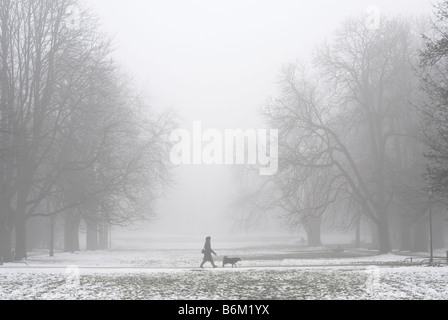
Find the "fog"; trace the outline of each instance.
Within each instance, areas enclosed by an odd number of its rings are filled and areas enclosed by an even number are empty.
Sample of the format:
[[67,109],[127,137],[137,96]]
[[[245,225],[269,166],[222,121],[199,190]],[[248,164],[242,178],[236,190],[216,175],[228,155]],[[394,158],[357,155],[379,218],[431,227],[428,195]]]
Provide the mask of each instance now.
[[55,249],[67,252],[107,250],[118,236],[177,238],[187,236],[197,242],[208,236],[235,239],[242,236],[287,236],[297,244],[312,247],[345,244],[387,252],[393,249],[428,250],[428,227],[435,211],[435,247],[442,248],[445,240],[446,186],[444,164],[445,129],[439,115],[444,113],[445,67],[434,42],[444,47],[443,16],[436,15],[431,1],[416,0],[374,1],[346,0],[217,1],[75,0],[28,2],[0,1],[0,146],[0,257],[6,261],[26,259],[28,251],[48,248],[52,257]]
[[236,300],[369,299],[447,299],[448,235],[448,0],[265,0],[150,0],[51,0],[29,1],[0,0],[0,299],[59,299],[176,300],[181,306],[162,310],[166,315],[211,315],[253,314],[252,305],[192,307],[182,300]]
[[[193,121],[202,121],[205,128],[228,129],[266,128],[257,111],[268,98],[276,94],[276,83],[281,65],[298,60],[307,60],[317,45],[330,38],[337,26],[349,16],[363,14],[369,5],[379,6],[382,15],[423,15],[431,12],[430,2],[418,0],[370,1],[349,0],[287,1],[198,1],[94,0],[85,2],[98,13],[104,30],[108,33],[114,35],[115,55],[124,69],[133,76],[135,83],[150,96],[153,106],[174,108],[181,116],[180,127],[191,130]],[[238,187],[231,166],[192,166],[179,166],[175,171],[175,185],[158,204],[158,220],[144,226],[150,232],[155,233],[199,235],[218,235],[235,233],[234,222],[228,218],[230,201]],[[284,232],[273,219],[260,232]]]

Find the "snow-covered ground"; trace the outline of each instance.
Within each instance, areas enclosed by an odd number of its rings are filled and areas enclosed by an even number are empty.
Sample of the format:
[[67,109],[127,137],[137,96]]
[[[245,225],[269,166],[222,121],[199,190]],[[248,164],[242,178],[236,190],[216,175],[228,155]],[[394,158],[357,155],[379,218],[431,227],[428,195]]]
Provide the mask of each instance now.
[[[439,267],[404,264],[406,258],[413,256],[413,263],[426,259],[427,253],[415,254],[398,254],[376,255],[370,250],[346,250],[340,254],[326,248],[301,249],[291,243],[267,243],[263,244],[246,242],[243,245],[230,241],[213,246],[218,255],[214,261],[221,267],[213,270],[209,264],[202,270],[198,268],[201,261],[201,241],[197,242],[193,241],[138,241],[122,241],[114,245],[115,249],[111,251],[69,253],[58,253],[53,259],[40,252],[32,252],[26,264],[6,264],[0,267],[0,299],[123,299],[127,300],[140,299],[228,299],[232,300],[313,299],[448,299],[448,267],[443,265]],[[236,268],[221,268],[222,258],[226,256],[243,258]],[[446,256],[445,251],[440,250],[435,253],[440,258]]]

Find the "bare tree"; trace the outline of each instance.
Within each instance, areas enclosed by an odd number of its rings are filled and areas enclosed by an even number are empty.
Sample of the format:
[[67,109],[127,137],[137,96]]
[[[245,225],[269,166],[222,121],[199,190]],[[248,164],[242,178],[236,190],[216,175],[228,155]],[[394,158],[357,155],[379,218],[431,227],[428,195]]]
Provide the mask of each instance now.
[[[71,230],[67,245],[72,250],[76,250],[77,227],[82,217],[92,222],[94,232],[88,234],[96,237],[100,228],[104,237],[105,224],[135,220],[144,214],[129,205],[139,203],[138,187],[151,180],[146,190],[150,190],[146,199],[154,199],[168,174],[166,135],[170,128],[170,116],[144,115],[143,108],[148,108],[131,90],[122,73],[111,57],[111,41],[100,32],[95,18],[82,9],[77,0],[61,0],[17,1],[1,0],[0,5],[0,56],[1,60],[0,91],[0,138],[2,145],[0,164],[0,239],[1,255],[7,260],[11,259],[11,233],[14,227],[16,237],[15,259],[21,259],[27,256],[26,238],[27,220],[33,217],[52,217],[59,214],[65,214],[67,218],[67,230]],[[79,7],[80,16],[71,17],[72,7]],[[128,204],[129,214],[124,208],[118,209],[124,203]],[[97,247],[98,240],[92,240],[92,247]],[[72,25],[73,19],[79,19]]]
[[432,32],[424,36],[426,46],[421,55],[422,88],[429,98],[425,106],[422,110],[426,141],[429,147],[426,157],[429,161],[428,172],[428,177],[433,191],[438,193],[441,197],[446,198],[448,187],[448,181],[447,176],[448,168],[446,159],[448,154],[448,110],[447,106],[448,94],[448,80],[447,76],[448,64],[448,47],[447,43],[448,31],[448,1],[441,1],[436,7],[436,20],[432,27]]
[[[280,97],[270,101],[263,112],[270,125],[279,128],[281,132],[282,147],[287,150],[289,156],[279,155],[296,166],[303,168],[300,179],[306,179],[306,183],[322,176],[327,171],[325,187],[319,189],[323,194],[318,208],[325,208],[333,202],[343,201],[350,198],[359,203],[362,213],[378,227],[380,252],[385,253],[390,250],[389,227],[390,205],[393,199],[393,188],[389,175],[389,164],[393,150],[393,139],[397,137],[409,137],[409,131],[396,125],[402,115],[408,112],[414,88],[411,77],[413,68],[411,56],[414,52],[411,40],[412,36],[408,22],[398,19],[384,19],[380,30],[368,30],[363,19],[348,19],[338,30],[333,44],[327,44],[319,48],[315,56],[315,73],[311,74],[303,67],[296,65],[290,65],[283,69],[279,83],[281,91]],[[281,170],[285,170],[285,166],[281,166]]]

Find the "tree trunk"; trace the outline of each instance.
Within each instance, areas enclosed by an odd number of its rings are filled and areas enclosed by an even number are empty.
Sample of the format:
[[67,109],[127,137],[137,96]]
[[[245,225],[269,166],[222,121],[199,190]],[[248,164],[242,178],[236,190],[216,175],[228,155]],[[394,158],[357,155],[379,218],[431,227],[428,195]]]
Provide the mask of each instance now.
[[2,226],[2,230],[0,233],[0,258],[2,257],[4,262],[12,262],[13,259],[12,254],[12,249],[11,251],[12,245],[11,241],[12,233],[12,228],[7,226]]
[[321,240],[321,219],[319,218],[312,217],[308,217],[305,222],[304,225],[305,230],[307,234],[308,242],[308,246],[311,247],[318,247],[322,245]]
[[65,218],[64,239],[64,252],[71,252],[80,251],[79,244],[79,235],[78,235],[80,220],[79,216],[76,212],[72,211],[67,213]]
[[411,234],[411,226],[409,222],[409,218],[403,215],[400,218],[400,251],[411,251],[412,247]]
[[112,250],[112,228],[113,227],[109,226],[108,231],[108,250]]
[[371,238],[371,248],[374,249],[378,249],[379,247],[379,233],[378,228],[376,224],[369,220],[369,222],[368,224],[370,228]]
[[15,246],[15,260],[27,259],[27,227],[26,229],[27,219],[26,215],[27,209],[27,203],[28,197],[32,184],[32,182],[30,178],[31,174],[29,173],[30,169],[30,159],[20,159],[19,163],[19,167],[23,168],[21,173],[17,178],[18,182],[17,203],[14,222],[15,226],[15,235],[16,239]]
[[427,252],[428,250],[428,223],[425,221],[418,221],[414,226],[413,230],[414,232],[412,251],[417,252]]
[[444,223],[443,219],[440,214],[434,214],[433,217],[433,248],[436,249],[443,249],[445,248],[444,239]]
[[54,233],[55,221],[55,217],[52,216],[50,219],[50,242],[49,246],[50,250],[49,256],[52,257],[54,257]]
[[77,213],[75,216],[75,220],[72,233],[73,245],[73,249],[76,253],[76,251],[82,251],[80,250],[79,235],[79,229],[81,221],[81,219],[79,215]]
[[102,250],[108,250],[108,237],[109,239],[108,231],[109,227],[107,222],[103,220],[99,223],[99,249]]
[[[387,209],[385,203],[384,180],[383,173],[383,169],[381,172],[377,189],[378,204],[377,219],[377,226],[379,241],[379,254],[386,254],[390,252],[390,242],[389,227],[388,214]],[[381,163],[381,168],[383,165]]]
[[379,244],[379,253],[382,254],[386,254],[390,252],[390,247],[389,232],[387,224],[383,224],[385,223],[383,221],[378,228]]
[[361,217],[360,217],[357,222],[356,226],[356,230],[355,243],[356,248],[360,248],[361,246],[361,219],[362,221]]
[[90,217],[86,217],[85,219],[87,228],[86,237],[86,250],[90,251],[94,251],[98,250],[98,222],[96,217],[92,216]]
[[69,218],[70,217],[66,217],[65,221],[64,232],[64,252],[74,252],[73,243],[73,234],[72,236],[73,231],[73,227],[72,223]]
[[17,212],[17,216],[15,220],[15,236],[16,240],[15,247],[15,255],[14,259],[18,261],[18,260],[25,259],[27,258],[26,237],[26,218],[23,212]]

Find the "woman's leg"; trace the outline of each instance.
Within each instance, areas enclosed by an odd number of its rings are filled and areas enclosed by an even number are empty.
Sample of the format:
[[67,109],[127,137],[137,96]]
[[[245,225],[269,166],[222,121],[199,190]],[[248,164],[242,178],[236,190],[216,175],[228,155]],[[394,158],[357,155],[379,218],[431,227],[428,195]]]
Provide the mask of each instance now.
[[204,268],[203,267],[206,262],[210,262],[214,268],[218,268],[217,267],[214,262],[212,258],[204,258],[200,266],[200,268]]

